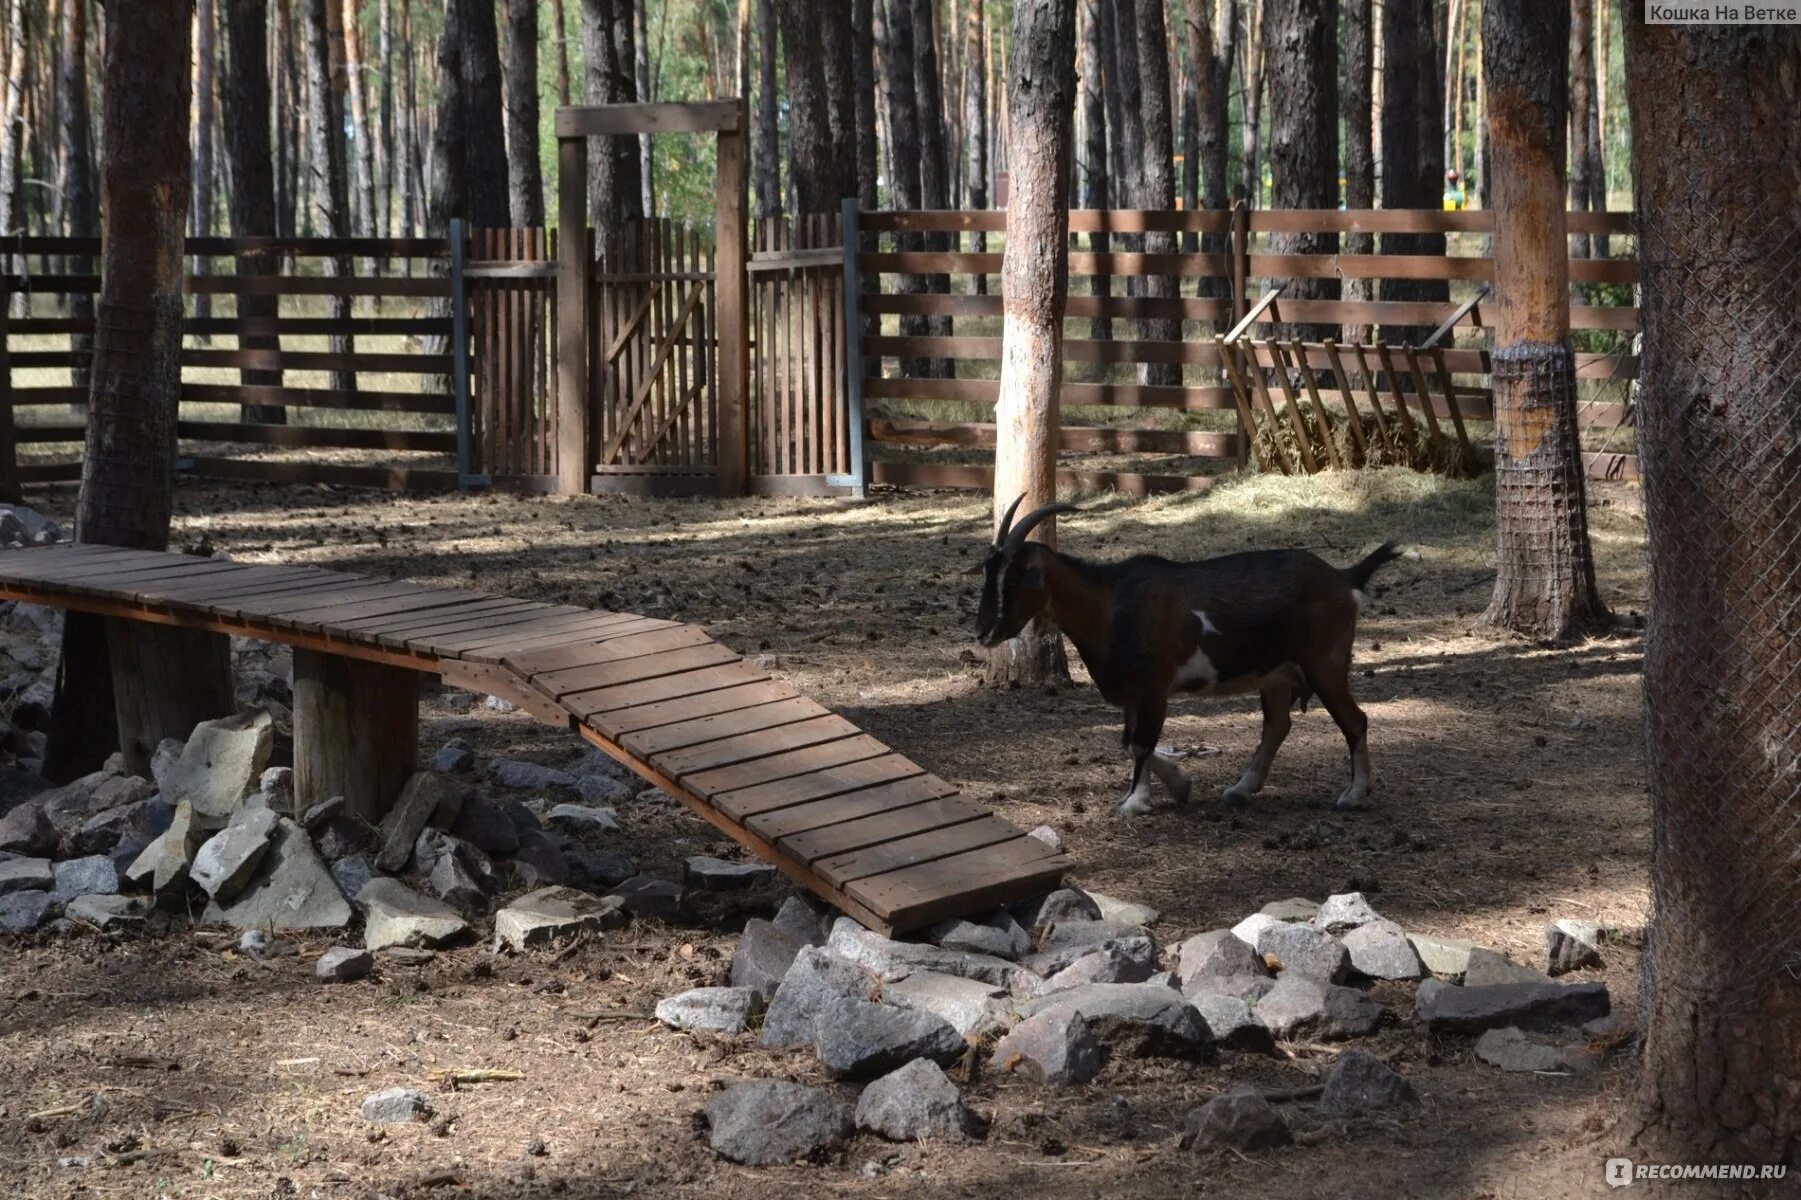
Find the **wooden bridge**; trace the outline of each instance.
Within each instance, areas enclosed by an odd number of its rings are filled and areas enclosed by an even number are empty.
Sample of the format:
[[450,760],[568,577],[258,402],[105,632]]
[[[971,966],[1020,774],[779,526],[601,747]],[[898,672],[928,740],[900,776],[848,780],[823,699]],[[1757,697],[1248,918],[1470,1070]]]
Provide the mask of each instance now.
[[955,787],[744,660],[696,626],[624,613],[588,610],[302,566],[266,566],[99,546],[73,545],[0,553],[0,598],[87,612],[125,621],[272,641],[295,647],[295,778],[301,805],[381,780],[382,795],[352,797],[353,808],[378,819],[415,761],[418,676],[509,699],[541,721],[571,729],[871,929],[893,934],[1054,887],[1069,859],[957,793]]

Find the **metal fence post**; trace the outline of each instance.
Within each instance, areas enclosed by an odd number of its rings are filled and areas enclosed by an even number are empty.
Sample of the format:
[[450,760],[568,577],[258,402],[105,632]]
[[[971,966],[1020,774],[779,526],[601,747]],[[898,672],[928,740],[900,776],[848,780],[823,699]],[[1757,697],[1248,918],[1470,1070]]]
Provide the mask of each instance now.
[[842,475],[827,475],[827,485],[848,487],[853,497],[862,498],[867,495],[867,467],[864,442],[864,378],[862,318],[860,300],[861,285],[858,262],[860,246],[859,203],[855,196],[843,199],[841,227],[843,258],[843,326],[845,334],[846,396],[848,429],[849,471]]
[[469,330],[465,273],[466,247],[466,222],[460,218],[452,218],[449,226],[451,288],[453,365],[452,378],[456,412],[456,466],[459,490],[468,490],[474,485],[472,416],[469,389]]

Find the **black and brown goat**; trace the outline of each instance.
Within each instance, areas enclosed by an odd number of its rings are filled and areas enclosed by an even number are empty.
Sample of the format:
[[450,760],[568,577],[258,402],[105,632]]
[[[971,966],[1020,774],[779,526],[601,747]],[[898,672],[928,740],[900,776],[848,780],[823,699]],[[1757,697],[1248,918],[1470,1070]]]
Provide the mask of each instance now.
[[1014,524],[1017,499],[1003,517],[998,534],[980,569],[986,577],[978,614],[978,641],[992,647],[1017,635],[1030,620],[1042,615],[1069,636],[1103,697],[1125,710],[1125,741],[1133,755],[1132,785],[1117,811],[1128,816],[1150,811],[1147,766],[1182,805],[1191,787],[1175,762],[1156,753],[1169,698],[1176,691],[1205,695],[1262,694],[1262,740],[1242,775],[1223,795],[1229,804],[1240,805],[1263,786],[1275,754],[1290,729],[1290,705],[1316,694],[1348,740],[1352,781],[1336,802],[1341,810],[1363,806],[1370,788],[1366,717],[1351,695],[1349,678],[1356,619],[1368,581],[1380,567],[1401,555],[1390,542],[1343,570],[1304,550],[1244,552],[1186,564],[1144,554],[1113,563],[1089,563],[1025,539],[1033,528],[1054,514],[1080,511],[1061,502],[1036,508]]

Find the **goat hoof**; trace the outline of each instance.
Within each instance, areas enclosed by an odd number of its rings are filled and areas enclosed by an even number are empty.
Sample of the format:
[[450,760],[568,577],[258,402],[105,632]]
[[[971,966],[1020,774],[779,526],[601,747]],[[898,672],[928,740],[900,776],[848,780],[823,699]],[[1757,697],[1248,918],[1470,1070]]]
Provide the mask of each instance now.
[[1116,809],[1116,815],[1123,817],[1131,817],[1149,814],[1152,810],[1151,804],[1144,798],[1134,794],[1130,794],[1122,800]]
[[1250,801],[1251,793],[1247,790],[1242,790],[1236,786],[1225,790],[1223,794],[1224,801],[1228,807],[1236,809],[1244,807]]
[[1369,806],[1368,792],[1348,788],[1338,799],[1334,805],[1335,811],[1350,811],[1361,810]]

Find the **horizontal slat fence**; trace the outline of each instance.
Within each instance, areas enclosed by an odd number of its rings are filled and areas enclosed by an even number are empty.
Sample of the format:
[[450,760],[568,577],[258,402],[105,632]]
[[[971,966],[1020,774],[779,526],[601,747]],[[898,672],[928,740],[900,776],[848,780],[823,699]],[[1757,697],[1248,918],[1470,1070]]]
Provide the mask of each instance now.
[[[1062,449],[1066,454],[1165,455],[1167,460],[1138,468],[1124,462],[1076,472],[1101,485],[1135,491],[1204,487],[1213,473],[1245,452],[1215,337],[1267,289],[1302,280],[1369,280],[1376,295],[1382,280],[1443,280],[1450,293],[1446,301],[1290,298],[1256,317],[1251,336],[1262,340],[1273,324],[1343,327],[1437,326],[1453,316],[1476,287],[1492,281],[1494,263],[1483,247],[1493,223],[1490,212],[1293,210],[1241,211],[1071,211]],[[913,211],[859,213],[861,308],[872,320],[862,344],[876,481],[986,487],[986,467],[968,452],[993,443],[992,425],[961,411],[991,409],[998,395],[1004,211]],[[1631,476],[1629,386],[1638,366],[1629,344],[1638,322],[1630,297],[1637,264],[1628,257],[1571,259],[1571,320],[1584,399],[1580,420],[1597,475]],[[1445,342],[1444,367],[1454,375],[1459,417],[1478,423],[1491,420],[1481,305],[1463,314]],[[1448,234],[1447,254],[1287,253],[1278,237],[1303,233],[1358,234],[1389,235]],[[1630,213],[1570,213],[1570,234],[1631,235]],[[1179,340],[1141,340],[1135,324],[1142,319],[1181,322]],[[1178,234],[1176,251],[1148,255],[1135,247],[1146,233]],[[1181,384],[1139,382],[1145,364],[1167,364],[1180,372]],[[1160,274],[1178,281],[1175,297],[1145,296],[1143,280]],[[931,448],[955,461],[920,461]],[[936,275],[945,282],[922,290],[918,281]]]

